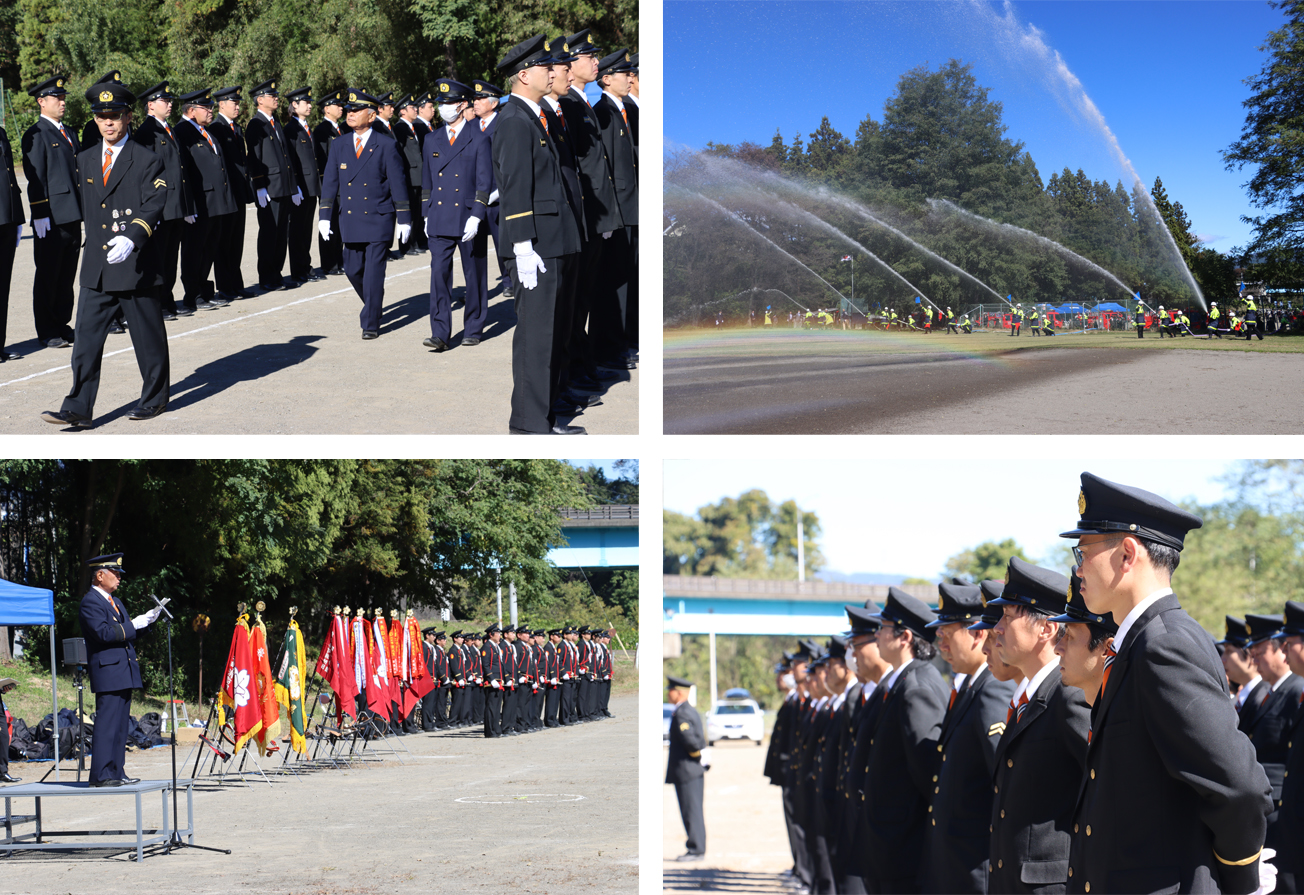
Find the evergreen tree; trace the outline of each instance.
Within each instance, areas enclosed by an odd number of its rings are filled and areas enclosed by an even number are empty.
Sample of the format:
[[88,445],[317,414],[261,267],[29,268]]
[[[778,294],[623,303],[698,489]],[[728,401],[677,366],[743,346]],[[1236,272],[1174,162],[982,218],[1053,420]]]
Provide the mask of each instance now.
[[832,127],[826,115],[816,131],[810,134],[810,142],[807,148],[807,165],[811,173],[817,176],[830,176],[843,163],[850,153],[851,145],[849,140]]

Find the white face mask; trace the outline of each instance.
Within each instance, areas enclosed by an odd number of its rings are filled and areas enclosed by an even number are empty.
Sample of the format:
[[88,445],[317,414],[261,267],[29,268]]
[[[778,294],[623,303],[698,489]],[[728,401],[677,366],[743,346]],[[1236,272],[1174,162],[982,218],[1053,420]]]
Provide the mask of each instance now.
[[792,689],[795,685],[795,681],[794,676],[790,672],[782,676],[782,685],[788,689]]
[[438,104],[439,115],[444,122],[451,124],[459,118],[460,113],[456,104]]

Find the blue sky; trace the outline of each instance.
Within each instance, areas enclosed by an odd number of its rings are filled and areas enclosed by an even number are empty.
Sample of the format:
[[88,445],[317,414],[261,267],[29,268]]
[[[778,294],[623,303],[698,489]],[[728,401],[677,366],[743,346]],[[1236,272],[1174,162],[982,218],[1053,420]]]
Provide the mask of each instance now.
[[1249,228],[1239,218],[1253,211],[1241,186],[1252,172],[1226,172],[1219,154],[1240,136],[1249,90],[1241,81],[1258,73],[1265,57],[1258,49],[1269,32],[1283,25],[1284,13],[1256,0],[1134,2],[1082,0],[1044,0],[1003,4],[978,0],[955,2],[827,2],[823,0],[728,2],[666,1],[664,7],[666,146],[753,141],[767,146],[779,126],[787,144],[798,131],[805,143],[824,115],[850,140],[867,113],[879,120],[902,72],[927,62],[934,70],[950,58],[973,63],[976,78],[1004,107],[1008,138],[1025,142],[1045,180],[1066,166],[1099,180],[1130,182],[1101,135],[1063,102],[1062,80],[1050,76],[1027,39],[1034,29],[1082,84],[1147,188],[1160,176],[1170,197],[1184,205],[1196,233],[1222,252],[1249,243]]
[[748,459],[665,461],[663,482],[664,508],[693,516],[699,507],[760,487],[777,503],[795,498],[803,509],[818,513],[823,531],[819,542],[829,569],[845,573],[892,573],[937,579],[948,557],[985,541],[1013,537],[1035,560],[1048,560],[1066,540],[1056,537],[1076,521],[1080,472],[1087,470],[1110,480],[1145,488],[1176,502],[1188,498],[1208,505],[1227,497],[1219,479],[1237,464],[1227,460],[1183,460],[1145,461],[1110,459],[1031,461],[1013,456],[1007,460],[964,463],[899,460],[846,463]]

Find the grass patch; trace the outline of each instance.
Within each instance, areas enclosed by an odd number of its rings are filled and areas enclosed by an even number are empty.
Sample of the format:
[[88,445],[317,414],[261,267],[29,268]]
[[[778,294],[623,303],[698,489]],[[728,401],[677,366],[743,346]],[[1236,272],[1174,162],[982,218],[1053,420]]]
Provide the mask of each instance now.
[[[52,711],[50,672],[37,673],[24,662],[0,662],[0,677],[11,677],[20,684],[17,688],[4,696],[4,704],[15,717],[22,719],[32,728]],[[138,690],[133,693],[132,714],[138,717],[152,711],[164,714],[167,702],[167,694],[146,694]],[[73,675],[60,668],[57,677],[59,708],[77,709],[78,692],[73,683]],[[88,717],[95,709],[95,696],[91,691],[88,677],[84,680],[83,707]],[[192,721],[201,710],[199,704],[187,702],[187,710]],[[199,718],[204,719],[207,714],[198,714]]]

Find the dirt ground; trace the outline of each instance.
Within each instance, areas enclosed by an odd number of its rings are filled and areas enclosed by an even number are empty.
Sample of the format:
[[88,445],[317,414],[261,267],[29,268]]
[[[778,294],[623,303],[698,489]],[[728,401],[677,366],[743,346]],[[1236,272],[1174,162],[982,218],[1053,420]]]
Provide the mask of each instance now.
[[[429,333],[430,253],[389,262],[380,339],[362,342],[358,315],[362,305],[344,276],[335,276],[294,289],[233,302],[230,306],[168,323],[172,397],[168,412],[149,422],[130,422],[125,415],[139,399],[141,382],[129,334],[108,336],[93,431],[114,434],[506,434],[512,384],[511,350],[515,319],[512,299],[503,295],[496,258],[489,258],[490,306],[484,340],[476,347],[460,347],[463,309],[452,311],[453,349],[438,355],[421,344]],[[34,266],[29,226],[15,258],[8,321],[7,347],[23,358],[0,365],[0,434],[56,434],[64,430],[39,420],[42,410],[58,410],[71,385],[71,349],[46,349],[36,341],[30,298]],[[638,370],[608,389],[602,405],[586,411],[575,420],[593,434],[636,434],[638,430]],[[247,287],[256,283],[256,219],[252,204],[248,209],[242,269]],[[454,300],[461,298],[464,287],[459,258],[454,259]],[[179,301],[183,291],[178,280],[174,293]]]
[[[685,836],[673,785],[663,785],[663,887],[669,891],[744,891],[758,895],[791,891],[781,874],[793,865],[784,823],[780,787],[771,786],[762,773],[769,740],[761,748],[748,741],[719,741],[713,748],[713,767],[706,773],[703,803],[706,828],[706,853],[703,862],[677,863],[674,859],[685,852]],[[663,777],[669,747],[663,747],[661,772]]]
[[[95,849],[76,852],[19,852],[0,860],[3,891],[17,893],[138,893],[146,891],[322,893],[426,893],[433,891],[503,892],[508,886],[519,893],[636,892],[638,885],[637,797],[636,696],[612,696],[613,719],[489,742],[473,729],[401,737],[401,762],[392,758],[352,769],[308,771],[300,776],[217,784],[211,778],[195,788],[195,844],[232,849],[232,855],[186,849],[168,855],[155,851],[137,865],[132,854]],[[42,810],[47,829],[128,828],[134,826],[134,803],[130,796],[47,799]],[[127,755],[127,773],[147,780],[170,776],[170,750],[161,748]],[[159,822],[158,795],[143,799],[146,827]],[[15,765],[12,771],[32,783],[49,765]],[[13,813],[31,813],[31,800],[14,803]]]
[[1021,341],[1019,348],[1008,348],[1009,337],[976,334],[971,337],[782,331],[777,333],[666,340],[663,428],[669,434],[1282,434],[1304,432],[1304,409],[1296,402],[1272,399],[1274,384],[1299,382],[1304,374],[1303,340],[1278,338],[1246,343],[1139,340],[1107,334]]

